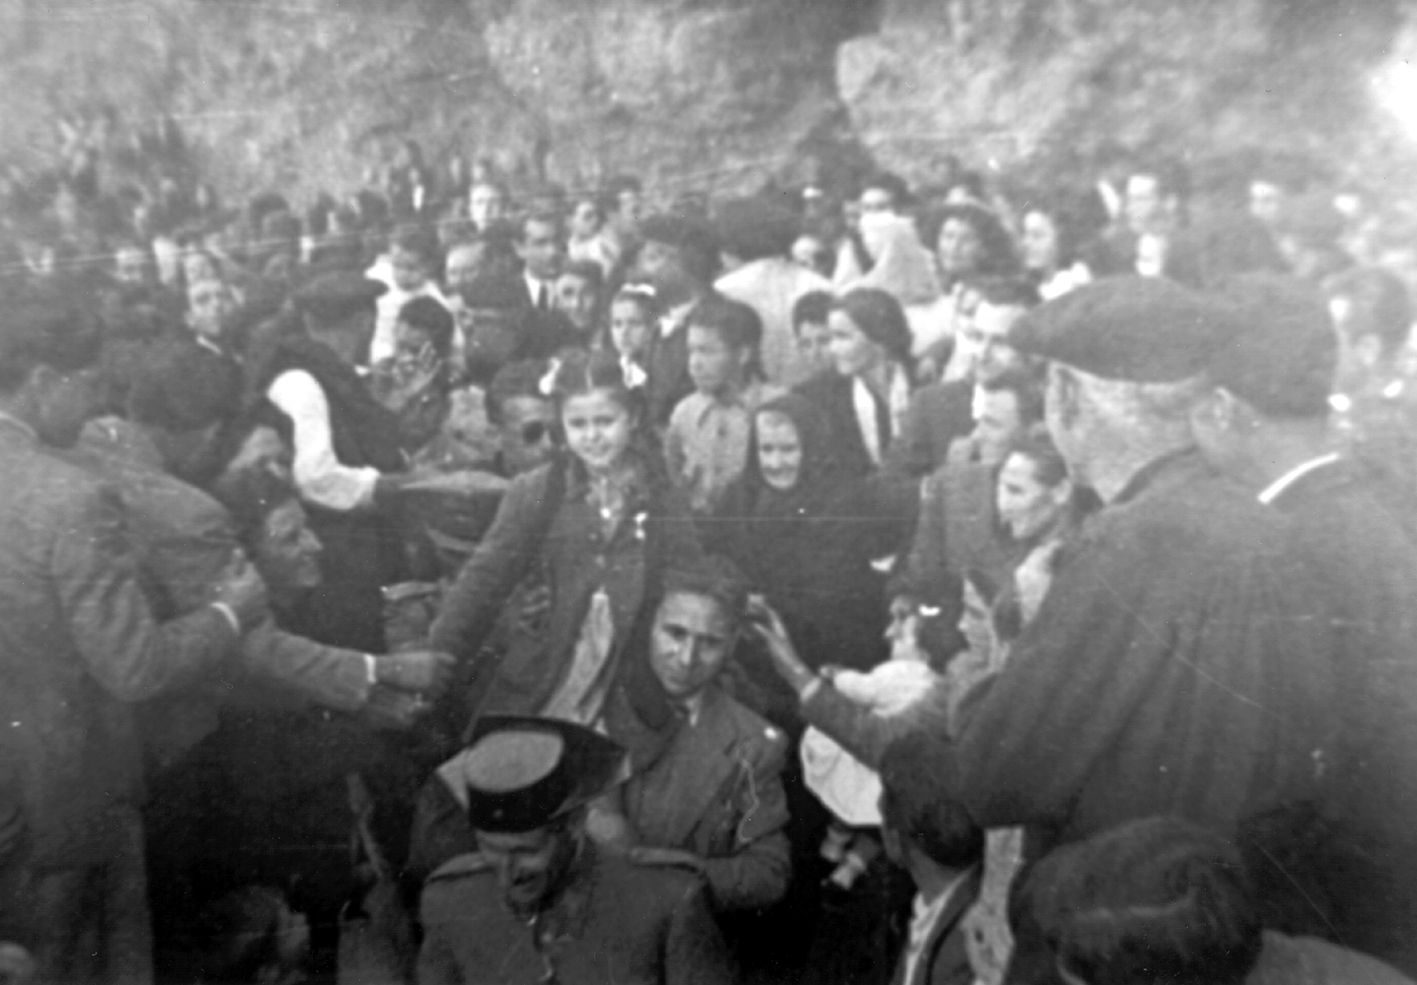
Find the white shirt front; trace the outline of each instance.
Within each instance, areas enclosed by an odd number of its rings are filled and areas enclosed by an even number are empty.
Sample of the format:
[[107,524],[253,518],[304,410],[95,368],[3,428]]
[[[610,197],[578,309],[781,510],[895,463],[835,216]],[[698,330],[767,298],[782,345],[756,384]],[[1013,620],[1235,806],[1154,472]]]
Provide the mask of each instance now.
[[379,470],[369,467],[348,467],[339,462],[333,447],[328,401],[317,381],[307,371],[295,369],[281,373],[271,383],[267,392],[268,399],[292,420],[294,434],[294,479],[301,496],[310,503],[336,511],[349,511],[372,504],[375,484],[380,476]]

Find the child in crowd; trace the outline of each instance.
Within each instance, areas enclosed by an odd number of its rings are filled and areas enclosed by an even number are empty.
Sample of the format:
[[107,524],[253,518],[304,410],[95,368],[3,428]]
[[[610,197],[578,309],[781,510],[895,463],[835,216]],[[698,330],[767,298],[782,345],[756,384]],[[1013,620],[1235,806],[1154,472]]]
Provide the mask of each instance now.
[[447,304],[433,278],[441,266],[440,251],[436,234],[431,228],[409,227],[396,232],[390,247],[387,269],[378,263],[366,275],[383,281],[390,289],[377,300],[377,317],[373,339],[370,345],[369,364],[376,365],[394,354],[395,325],[405,304],[418,297],[430,297],[446,309]]
[[701,516],[713,512],[730,484],[741,475],[747,461],[753,414],[759,405],[783,393],[761,380],[757,357],[762,328],[760,318],[749,305],[724,299],[696,307],[688,326],[688,371],[696,391],[683,399],[672,413],[665,438],[665,452],[672,480],[688,491],[693,512]]
[[643,385],[647,376],[645,366],[652,332],[658,320],[658,305],[653,287],[644,284],[633,283],[624,285],[615,296],[610,307],[608,343],[618,354],[621,368],[628,385],[636,389]]
[[553,295],[554,307],[567,317],[580,337],[588,344],[594,337],[599,326],[600,314],[600,297],[603,287],[604,277],[600,266],[593,261],[581,260],[568,263],[557,278]]
[[793,329],[806,374],[810,376],[832,369],[833,365],[828,348],[829,331],[827,326],[831,303],[831,295],[824,291],[812,291],[801,296],[793,305],[792,314]]

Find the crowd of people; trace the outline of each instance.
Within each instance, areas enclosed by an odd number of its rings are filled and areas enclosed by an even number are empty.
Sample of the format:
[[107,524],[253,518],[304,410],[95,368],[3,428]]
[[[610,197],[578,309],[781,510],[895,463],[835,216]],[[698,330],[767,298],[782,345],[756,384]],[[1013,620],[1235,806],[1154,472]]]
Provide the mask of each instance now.
[[957,166],[946,186],[914,189],[890,172],[839,175],[739,197],[662,196],[625,174],[588,193],[502,175],[484,161],[432,168],[409,142],[355,194],[297,205],[277,190],[226,210],[174,123],[131,135],[113,113],[66,120],[58,166],[4,174],[0,240],[0,791],[0,974],[15,982],[784,983],[887,985],[1394,982],[1417,978],[1417,395],[1408,285],[1374,253],[1371,207],[1257,166],[1242,189],[1192,188],[1178,162],[1131,156],[1084,187],[1024,191]]

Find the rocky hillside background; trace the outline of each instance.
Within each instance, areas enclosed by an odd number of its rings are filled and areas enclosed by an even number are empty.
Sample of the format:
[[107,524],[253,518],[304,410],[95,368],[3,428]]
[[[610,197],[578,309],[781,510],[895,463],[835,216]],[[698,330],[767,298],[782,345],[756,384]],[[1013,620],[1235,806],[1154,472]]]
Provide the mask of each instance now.
[[1388,183],[1409,173],[1417,136],[1399,132],[1372,96],[1372,78],[1391,60],[1416,53],[1413,0],[591,0],[0,0],[0,158],[50,154],[55,112],[106,99],[132,120],[170,113],[194,137],[218,186],[230,195],[273,186],[348,191],[404,136],[416,138],[433,160],[455,151],[490,156],[508,171],[583,188],[610,171],[634,171],[667,196],[683,188],[747,190],[772,177],[794,179],[813,156],[862,164],[867,155],[915,180],[927,179],[947,154],[1031,180],[1077,174],[1112,144],[1181,153],[1204,173],[1263,152],[1301,155],[1329,173]]

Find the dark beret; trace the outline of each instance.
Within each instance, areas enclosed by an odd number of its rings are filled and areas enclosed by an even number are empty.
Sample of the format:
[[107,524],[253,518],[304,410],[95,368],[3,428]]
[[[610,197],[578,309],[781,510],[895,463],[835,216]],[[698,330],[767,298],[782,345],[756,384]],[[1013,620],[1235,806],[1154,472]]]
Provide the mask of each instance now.
[[519,275],[514,274],[491,272],[482,272],[462,289],[462,299],[469,309],[490,309],[502,311],[514,311],[530,307],[531,302],[526,285]]
[[1179,382],[1207,371],[1218,341],[1233,334],[1230,308],[1167,279],[1129,276],[1102,279],[1035,308],[1016,323],[1010,333],[1010,343],[1021,352],[1061,362],[1086,373],[1109,379],[1146,383]]
[[1316,289],[1290,276],[1258,273],[1235,276],[1221,285],[1220,294],[1234,309],[1235,317],[1230,320],[1231,333],[1214,348],[1209,373],[1213,381],[1254,406],[1262,414],[1285,417],[1326,417],[1337,365],[1337,337],[1324,301]]
[[336,270],[317,275],[297,290],[292,297],[298,309],[323,321],[336,321],[371,305],[388,290],[383,283],[368,278],[355,271]]

